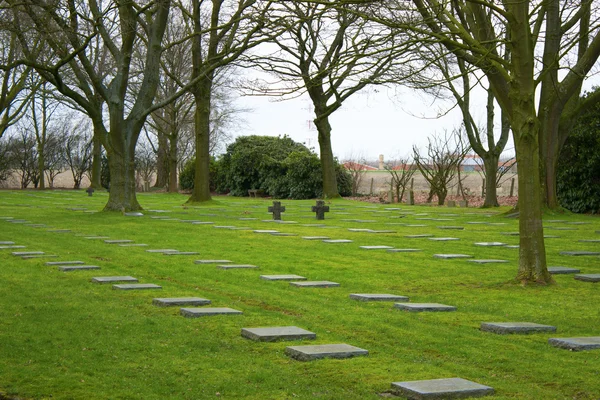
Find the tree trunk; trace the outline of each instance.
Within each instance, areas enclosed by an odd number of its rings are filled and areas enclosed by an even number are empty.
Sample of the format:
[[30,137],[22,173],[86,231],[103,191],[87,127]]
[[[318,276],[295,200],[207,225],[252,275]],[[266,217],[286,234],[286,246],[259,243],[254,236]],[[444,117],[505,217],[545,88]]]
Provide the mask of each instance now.
[[169,173],[168,186],[168,192],[173,193],[178,193],[178,179],[177,168],[178,164],[177,153],[177,142],[176,137],[174,134],[169,141],[168,169]]
[[[136,198],[136,186],[134,156],[135,150],[135,146],[129,146],[125,144],[116,143],[113,140],[112,145],[113,149],[107,149],[107,153],[110,175],[111,177],[108,201],[103,211],[136,211],[142,209]],[[120,144],[119,148],[115,147]]]
[[167,137],[164,133],[158,132],[158,141],[157,164],[157,170],[156,181],[153,187],[159,188],[163,188],[167,186],[169,169],[168,154],[169,141]]
[[102,151],[102,147],[101,140],[94,134],[93,143],[92,158],[90,187],[97,190],[102,188],[101,181],[101,167]]
[[44,174],[45,166],[44,145],[43,143],[38,146],[38,164],[39,184],[38,188],[41,190],[45,190],[45,178]]
[[438,200],[438,204],[439,206],[443,206],[445,202],[445,198],[447,197],[447,191],[445,188],[437,191]]
[[484,166],[485,170],[485,197],[484,201],[483,208],[499,207],[497,196],[497,179],[498,157],[491,155],[488,152],[483,159]]
[[212,74],[208,74],[206,78],[201,80],[198,84],[194,93],[195,103],[196,107],[195,114],[195,143],[196,157],[194,187],[192,194],[187,202],[202,202],[211,200],[210,187],[210,174],[209,170],[210,160],[210,114],[211,104]]
[[323,198],[339,198],[340,196],[338,191],[336,174],[330,136],[331,136],[331,125],[329,124],[328,117],[319,118],[318,115],[314,122],[318,132],[318,137],[320,149],[320,157],[322,170],[323,186]]

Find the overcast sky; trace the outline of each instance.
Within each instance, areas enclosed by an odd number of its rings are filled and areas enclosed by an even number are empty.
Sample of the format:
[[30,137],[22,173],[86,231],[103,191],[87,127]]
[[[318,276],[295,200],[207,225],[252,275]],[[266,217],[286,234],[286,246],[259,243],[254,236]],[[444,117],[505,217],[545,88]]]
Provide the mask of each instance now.
[[[370,160],[375,160],[383,153],[385,160],[411,154],[413,144],[423,148],[427,143],[427,137],[435,133],[443,133],[445,129],[449,131],[459,127],[463,119],[458,109],[454,109],[442,117],[436,117],[443,111],[447,111],[454,104],[449,101],[435,100],[418,92],[407,90],[397,94],[393,89],[378,87],[376,91],[372,88],[358,93],[349,98],[338,111],[333,114],[330,120],[332,127],[332,144],[334,155],[343,160],[353,153],[355,160],[359,154]],[[243,97],[238,101],[241,106],[251,110],[243,115],[245,122],[237,135],[265,135],[274,136],[286,134],[294,140],[314,148],[318,154],[317,129],[311,129],[314,116],[310,100],[306,97],[292,100],[278,101],[274,98],[262,97]],[[475,119],[481,122],[485,117],[485,97],[479,96],[479,105],[476,98],[472,99],[474,108],[477,112]],[[511,139],[506,149],[514,147]]]

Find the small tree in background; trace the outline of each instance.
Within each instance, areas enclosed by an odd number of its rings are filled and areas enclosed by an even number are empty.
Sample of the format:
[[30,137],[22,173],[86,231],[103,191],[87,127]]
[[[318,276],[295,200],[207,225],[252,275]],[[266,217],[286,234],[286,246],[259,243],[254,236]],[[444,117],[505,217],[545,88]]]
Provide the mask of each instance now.
[[395,192],[395,196],[398,203],[402,202],[403,197],[407,187],[417,169],[417,168],[412,161],[409,156],[405,157],[402,157],[387,163],[384,167],[391,177],[391,185]]
[[365,157],[361,154],[355,155],[351,152],[343,161],[343,167],[347,172],[351,178],[352,186],[351,190],[352,196],[356,196],[364,178],[368,170]]
[[147,141],[139,141],[136,146],[135,161],[136,174],[139,181],[142,181],[146,187],[149,187],[153,175],[157,168],[157,158],[151,144]]
[[74,189],[79,189],[84,175],[91,169],[92,157],[92,135],[86,132],[85,131],[85,126],[80,124],[78,128],[75,132],[67,136],[64,145],[64,150],[63,154],[65,162],[69,167],[73,177],[74,185]]
[[38,162],[35,137],[28,129],[23,129],[15,135],[9,138],[8,143],[8,153],[12,164],[13,170],[17,171],[19,176],[20,186],[23,189],[27,188],[30,183],[33,183],[36,188],[39,181],[38,170]]
[[416,166],[430,186],[430,193],[427,201],[430,202],[436,194],[438,198],[438,205],[443,205],[453,180],[457,176],[463,162],[471,148],[463,142],[461,134],[448,134],[447,132],[442,136],[437,134],[432,137],[428,138],[427,154],[423,155],[417,147],[413,145],[413,155]]

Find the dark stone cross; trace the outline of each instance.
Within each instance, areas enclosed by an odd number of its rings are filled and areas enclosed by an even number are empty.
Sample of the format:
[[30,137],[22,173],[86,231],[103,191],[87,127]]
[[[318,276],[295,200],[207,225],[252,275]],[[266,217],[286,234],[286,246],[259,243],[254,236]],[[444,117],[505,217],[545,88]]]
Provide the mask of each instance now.
[[286,211],[285,210],[285,206],[281,206],[281,202],[277,201],[273,201],[273,206],[269,206],[268,208],[268,212],[273,213],[273,219],[276,220],[281,220],[281,213]]
[[85,191],[87,192],[89,197],[93,197],[92,196],[95,190],[93,189],[95,188],[90,187]]
[[317,200],[316,204],[317,205],[312,207],[312,212],[316,212],[316,219],[319,220],[324,220],[325,218],[324,212],[329,212],[330,210],[329,206],[325,206],[325,202],[322,200]]

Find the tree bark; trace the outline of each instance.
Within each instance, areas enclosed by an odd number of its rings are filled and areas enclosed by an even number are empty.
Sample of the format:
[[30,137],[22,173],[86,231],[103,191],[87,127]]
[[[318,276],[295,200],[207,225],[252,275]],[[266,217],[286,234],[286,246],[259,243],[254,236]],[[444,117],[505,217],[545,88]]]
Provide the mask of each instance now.
[[136,198],[136,186],[134,156],[135,152],[135,146],[128,146],[123,142],[117,149],[117,144],[113,142],[113,151],[108,150],[107,155],[110,173],[111,177],[108,201],[103,211],[136,211],[142,209]]
[[210,192],[210,174],[209,170],[210,160],[210,118],[211,96],[213,73],[210,73],[197,84],[194,94],[196,107],[195,114],[195,143],[196,157],[194,187],[192,194],[187,202],[204,202],[212,199]]
[[341,197],[338,192],[337,181],[335,166],[331,143],[331,126],[328,120],[328,117],[321,117],[317,116],[314,121],[318,131],[318,137],[320,149],[320,155],[322,171],[323,187],[323,198],[337,198]]
[[486,190],[483,208],[500,207],[497,198],[497,179],[498,157],[493,155],[488,152],[483,158],[486,179],[485,180],[486,185],[485,190]]
[[168,183],[168,192],[173,193],[178,193],[178,173],[177,168],[178,164],[177,151],[177,136],[173,135],[169,141],[168,167],[169,176]]
[[92,158],[90,187],[97,190],[102,188],[101,179],[101,169],[102,147],[101,140],[95,134],[92,140],[93,142]]
[[38,189],[42,190],[46,190],[44,173],[45,167],[44,145],[44,143],[43,143],[39,145],[38,146],[38,166],[39,182]]
[[156,180],[154,186],[156,188],[162,188],[167,187],[169,176],[169,163],[168,159],[169,147],[169,141],[166,135],[159,131],[157,135],[158,139],[157,166],[157,171]]

